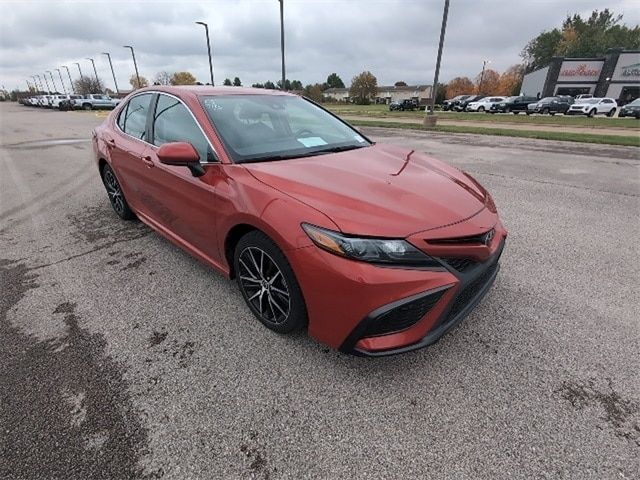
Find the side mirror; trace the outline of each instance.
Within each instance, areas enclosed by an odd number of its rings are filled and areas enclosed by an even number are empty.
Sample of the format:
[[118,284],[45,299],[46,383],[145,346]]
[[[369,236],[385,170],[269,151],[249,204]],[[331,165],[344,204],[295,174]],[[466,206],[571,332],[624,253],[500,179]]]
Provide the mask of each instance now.
[[205,172],[200,163],[200,156],[196,149],[190,143],[184,142],[172,142],[163,144],[158,150],[157,155],[160,163],[168,165],[188,167],[192,174],[192,175],[197,177],[202,176]]

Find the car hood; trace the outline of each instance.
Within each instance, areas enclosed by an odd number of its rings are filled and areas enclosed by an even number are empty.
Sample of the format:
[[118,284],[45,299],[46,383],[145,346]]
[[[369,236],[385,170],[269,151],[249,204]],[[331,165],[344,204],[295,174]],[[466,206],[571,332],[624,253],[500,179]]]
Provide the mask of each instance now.
[[413,233],[453,224],[472,217],[483,209],[485,204],[485,192],[477,183],[460,171],[426,155],[403,148],[387,145],[377,144],[366,148],[344,152],[297,159],[269,162],[244,164],[245,168],[258,180],[314,208],[328,216],[342,232],[360,235],[403,238]]

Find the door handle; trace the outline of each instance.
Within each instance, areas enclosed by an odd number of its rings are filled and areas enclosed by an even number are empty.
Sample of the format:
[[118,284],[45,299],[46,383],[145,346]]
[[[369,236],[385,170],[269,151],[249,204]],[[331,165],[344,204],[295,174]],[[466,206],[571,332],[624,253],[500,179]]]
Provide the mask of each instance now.
[[142,162],[149,168],[153,168],[155,165],[153,161],[150,156],[145,156],[141,157]]

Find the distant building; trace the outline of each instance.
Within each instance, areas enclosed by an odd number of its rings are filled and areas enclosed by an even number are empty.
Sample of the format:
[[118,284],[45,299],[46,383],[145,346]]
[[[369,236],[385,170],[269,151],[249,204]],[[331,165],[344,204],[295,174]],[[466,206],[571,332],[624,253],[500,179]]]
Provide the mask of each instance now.
[[640,97],[640,50],[611,49],[601,58],[570,58],[554,57],[549,65],[525,75],[522,84],[521,93],[528,96],[546,97],[556,95],[568,95],[591,94],[598,97],[608,97],[616,99],[618,103],[625,104]]
[[[371,99],[371,103],[384,104],[388,104],[394,101],[401,101],[406,99],[410,100],[413,99],[421,105],[426,105],[430,99],[432,89],[431,85],[416,85],[414,86],[378,86],[376,97]],[[329,88],[323,92],[325,97],[329,97],[335,101],[344,102],[350,102],[349,92],[349,88]]]

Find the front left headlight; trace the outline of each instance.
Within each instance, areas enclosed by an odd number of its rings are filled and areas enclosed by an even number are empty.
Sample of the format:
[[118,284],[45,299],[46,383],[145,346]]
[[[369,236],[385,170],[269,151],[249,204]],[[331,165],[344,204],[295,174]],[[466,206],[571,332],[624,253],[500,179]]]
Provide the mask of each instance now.
[[408,242],[402,239],[363,238],[348,236],[338,232],[303,223],[301,226],[315,245],[331,253],[354,260],[383,265],[393,265],[415,267],[441,267],[440,263],[416,248]]

